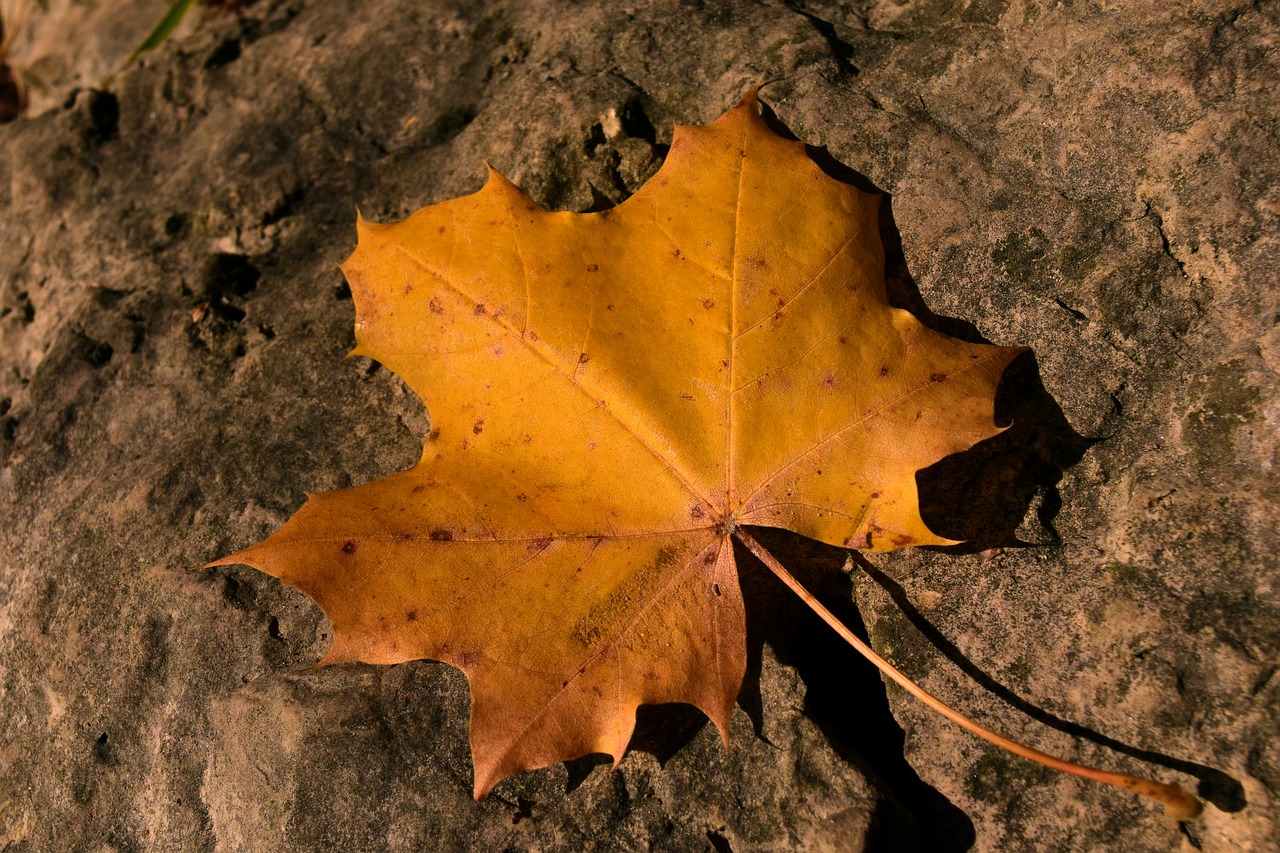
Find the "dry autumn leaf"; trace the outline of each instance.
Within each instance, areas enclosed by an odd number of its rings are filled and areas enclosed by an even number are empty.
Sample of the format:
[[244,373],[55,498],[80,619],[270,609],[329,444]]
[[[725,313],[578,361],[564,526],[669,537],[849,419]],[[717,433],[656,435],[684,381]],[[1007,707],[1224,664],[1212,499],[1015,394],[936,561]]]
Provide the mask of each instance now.
[[[931,533],[919,514],[915,473],[996,433],[992,400],[1003,370],[1021,349],[966,343],[932,331],[886,302],[876,198],[825,175],[797,143],[767,129],[753,93],[708,127],[678,127],[665,165],[639,192],[615,209],[589,214],[546,212],[495,171],[475,195],[434,205],[392,225],[359,222],[359,246],[343,268],[357,304],[356,350],[397,371],[427,404],[435,427],[415,468],[354,489],[314,495],[280,531],[259,544],[217,562],[251,564],[312,596],[334,624],[335,641],[323,663],[358,661],[386,664],[425,658],[448,662],[466,673],[472,693],[471,737],[477,798],[509,774],[597,752],[623,757],[640,704],[682,702],[700,707],[726,737],[746,660],[744,613],[732,541],[735,536],[802,595],[808,596],[749,533],[751,526],[781,527],[827,543],[877,551],[950,541]],[[904,679],[844,629],[843,634],[896,678]],[[993,736],[943,706],[946,713],[984,736]]]

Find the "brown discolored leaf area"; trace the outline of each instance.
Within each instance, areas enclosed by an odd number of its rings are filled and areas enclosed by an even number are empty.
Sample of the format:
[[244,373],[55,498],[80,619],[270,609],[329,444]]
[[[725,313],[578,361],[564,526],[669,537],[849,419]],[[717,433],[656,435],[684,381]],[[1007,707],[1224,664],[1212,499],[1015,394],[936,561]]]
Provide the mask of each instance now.
[[479,193],[426,208],[396,224],[359,223],[359,246],[343,268],[357,303],[356,352],[378,360],[402,376],[427,404],[435,428],[415,468],[357,488],[312,496],[280,532],[218,563],[248,563],[300,589],[317,602],[334,624],[335,642],[324,662],[393,663],[424,658],[446,661],[466,673],[472,693],[471,737],[477,798],[509,774],[593,753],[623,756],[640,704],[682,702],[698,706],[725,734],[746,666],[745,623],[732,539],[746,525],[782,527],[830,544],[880,551],[949,541],[931,532],[919,516],[915,472],[996,433],[992,399],[1003,370],[1020,349],[964,343],[932,331],[886,302],[877,199],[824,174],[798,144],[768,130],[753,94],[710,127],[678,127],[665,165],[640,191],[616,209],[590,214],[546,212],[495,171]]

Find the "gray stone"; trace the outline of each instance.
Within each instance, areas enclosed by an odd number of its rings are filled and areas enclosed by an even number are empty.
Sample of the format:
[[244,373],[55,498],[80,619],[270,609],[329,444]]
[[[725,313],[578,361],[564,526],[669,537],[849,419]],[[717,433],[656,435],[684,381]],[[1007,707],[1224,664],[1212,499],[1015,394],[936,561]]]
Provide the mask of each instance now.
[[[1277,428],[1280,424],[1276,5],[1272,3],[905,2],[633,3],[265,0],[204,17],[97,91],[166,4],[40,5],[9,59],[43,81],[31,116],[0,131],[0,590],[0,846],[7,850],[540,849],[1243,850],[1275,846],[1280,772]],[[1009,735],[1071,759],[1198,786],[1209,803],[1202,818],[1180,825],[1131,795],[1042,770],[975,740],[881,681],[750,563],[743,568],[755,619],[752,666],[728,755],[702,718],[670,707],[644,713],[636,747],[614,772],[584,760],[515,776],[481,804],[471,802],[465,681],[442,664],[307,669],[326,649],[328,624],[306,598],[247,568],[194,568],[267,535],[312,492],[358,484],[413,464],[429,421],[420,402],[368,359],[339,360],[352,344],[352,301],[335,266],[354,248],[354,211],[384,221],[479,187],[485,158],[547,207],[575,210],[621,201],[659,167],[673,124],[712,121],[757,81],[771,111],[833,170],[888,191],[891,297],[949,333],[1034,348],[1000,400],[1012,429],[985,446],[921,474],[931,524],[970,546],[875,556],[842,569],[844,553],[776,536],[770,542],[844,619],[865,622],[875,646],[935,694]]]

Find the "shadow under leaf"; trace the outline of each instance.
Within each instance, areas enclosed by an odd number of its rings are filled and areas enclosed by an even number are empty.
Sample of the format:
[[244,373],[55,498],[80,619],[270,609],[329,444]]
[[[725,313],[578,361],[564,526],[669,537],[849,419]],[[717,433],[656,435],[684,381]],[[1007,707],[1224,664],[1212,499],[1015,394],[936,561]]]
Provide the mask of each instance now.
[[899,583],[857,552],[852,552],[853,562],[887,593],[906,617],[936,649],[988,692],[1030,717],[1054,729],[1149,763],[1189,775],[1198,779],[1198,794],[1224,812],[1238,812],[1247,805],[1242,784],[1221,770],[1130,745],[1082,725],[1061,718],[1028,701],[1000,683],[980,668],[926,618],[911,601],[906,591]]
[[[877,670],[849,646],[751,554],[739,546],[735,552],[747,612],[748,666],[739,702],[763,738],[764,716],[760,680],[763,645],[767,642],[781,663],[794,667],[806,686],[805,713],[817,724],[838,754],[878,781],[890,797],[876,814],[876,830],[868,849],[899,850],[962,851],[972,847],[976,830],[966,814],[920,778],[904,757],[905,735],[890,712],[885,687]],[[785,531],[771,528],[752,528],[752,534],[845,624],[866,640],[865,629],[853,600],[851,581],[842,569],[848,552]]]

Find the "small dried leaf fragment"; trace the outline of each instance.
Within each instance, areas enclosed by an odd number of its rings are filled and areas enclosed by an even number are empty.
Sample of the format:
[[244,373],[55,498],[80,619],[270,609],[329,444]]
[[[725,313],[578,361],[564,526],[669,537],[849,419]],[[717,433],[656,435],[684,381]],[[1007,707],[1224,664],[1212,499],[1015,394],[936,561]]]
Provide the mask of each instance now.
[[335,642],[324,662],[442,660],[465,672],[472,692],[471,736],[477,798],[511,773],[601,751],[621,759],[641,703],[687,702],[701,708],[725,734],[745,668],[745,623],[731,536],[741,525],[778,526],[832,544],[875,550],[949,542],[930,531],[919,516],[915,472],[998,432],[992,415],[995,387],[1018,348],[969,344],[931,331],[885,299],[876,198],[825,175],[803,149],[767,129],[753,94],[709,127],[678,127],[664,167],[617,209],[590,214],[546,212],[495,171],[476,194],[431,206],[396,224],[359,223],[359,246],[343,267],[357,304],[357,350],[397,371],[428,405],[436,429],[416,467],[362,487],[312,496],[282,529],[263,542],[218,562],[251,564],[312,596],[334,623]]

